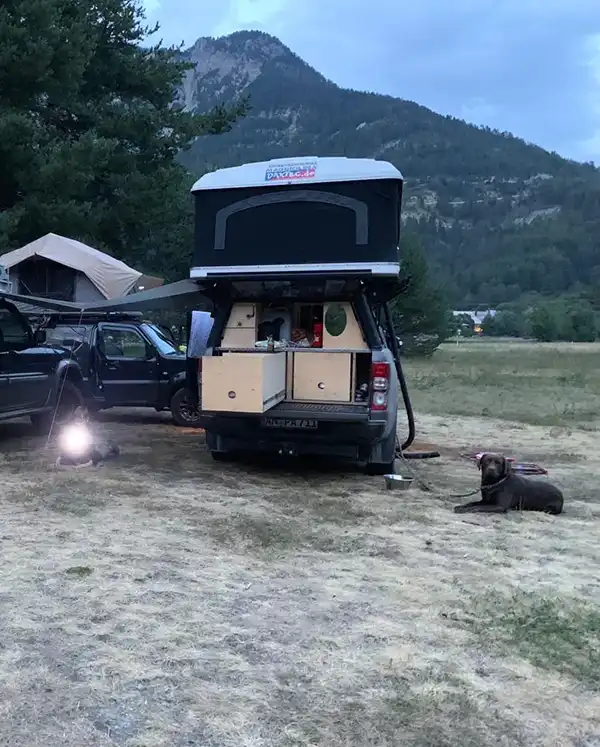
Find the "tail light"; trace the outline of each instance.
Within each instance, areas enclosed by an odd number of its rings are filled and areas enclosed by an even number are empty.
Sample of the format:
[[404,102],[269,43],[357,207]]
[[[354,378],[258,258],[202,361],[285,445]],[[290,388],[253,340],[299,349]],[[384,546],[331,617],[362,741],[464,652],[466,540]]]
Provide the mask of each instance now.
[[377,411],[383,411],[387,409],[388,405],[388,397],[390,378],[390,363],[373,363],[371,369],[371,409]]

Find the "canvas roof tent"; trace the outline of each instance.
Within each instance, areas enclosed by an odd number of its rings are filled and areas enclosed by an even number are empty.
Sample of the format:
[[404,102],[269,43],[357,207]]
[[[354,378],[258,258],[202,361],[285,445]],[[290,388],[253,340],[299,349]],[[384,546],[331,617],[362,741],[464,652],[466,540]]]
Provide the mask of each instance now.
[[142,273],[130,267],[121,261],[73,239],[63,237],[53,233],[50,233],[22,247],[0,257],[0,263],[9,270],[30,258],[37,256],[71,268],[85,274],[106,300],[125,296],[134,289],[142,277]]
[[403,183],[402,174],[390,163],[373,159],[307,156],[298,158],[276,159],[217,170],[203,175],[192,187],[196,209],[196,232],[194,258],[190,277],[198,280],[236,275],[296,273],[354,273],[393,277],[399,273],[399,252],[400,213]]

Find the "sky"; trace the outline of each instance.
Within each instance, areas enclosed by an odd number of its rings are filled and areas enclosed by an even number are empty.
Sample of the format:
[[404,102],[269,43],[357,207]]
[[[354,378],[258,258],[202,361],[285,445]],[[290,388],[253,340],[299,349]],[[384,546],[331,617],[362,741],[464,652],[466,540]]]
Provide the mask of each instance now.
[[161,23],[159,35],[166,43],[191,45],[200,36],[219,36],[243,29],[258,29],[274,35],[325,76],[341,86],[396,96],[417,102],[439,112],[512,133],[571,159],[600,162],[600,0],[380,0],[145,0],[149,21]]

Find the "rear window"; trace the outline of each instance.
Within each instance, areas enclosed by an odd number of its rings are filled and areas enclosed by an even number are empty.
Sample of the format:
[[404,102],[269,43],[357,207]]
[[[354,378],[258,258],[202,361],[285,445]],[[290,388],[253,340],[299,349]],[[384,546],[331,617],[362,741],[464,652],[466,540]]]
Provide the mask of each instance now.
[[29,331],[25,325],[25,323],[17,313],[8,308],[0,308],[0,349],[10,349],[14,347],[22,347],[29,343]]
[[46,344],[62,346],[68,348],[78,347],[85,342],[89,341],[91,332],[91,328],[85,326],[75,325],[56,325],[58,326],[46,329]]

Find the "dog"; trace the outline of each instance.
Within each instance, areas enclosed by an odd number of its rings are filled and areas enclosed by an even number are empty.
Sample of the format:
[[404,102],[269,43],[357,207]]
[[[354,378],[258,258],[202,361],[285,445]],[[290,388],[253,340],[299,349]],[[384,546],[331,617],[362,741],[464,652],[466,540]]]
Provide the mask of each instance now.
[[562,514],[563,506],[563,493],[551,483],[530,479],[514,473],[510,461],[500,454],[486,453],[481,458],[478,465],[481,472],[481,500],[453,507],[455,513],[479,512],[484,513],[505,513],[511,510],[536,511],[554,515]]
[[79,449],[68,448],[68,443],[62,443],[59,438],[59,446],[60,452],[56,462],[56,467],[76,467],[99,466],[108,460],[118,457],[120,453],[119,447],[114,443],[97,438],[93,433],[91,425],[91,417],[86,407],[78,406],[74,412],[69,427],[82,429],[81,439],[89,438],[89,444],[84,440]]

